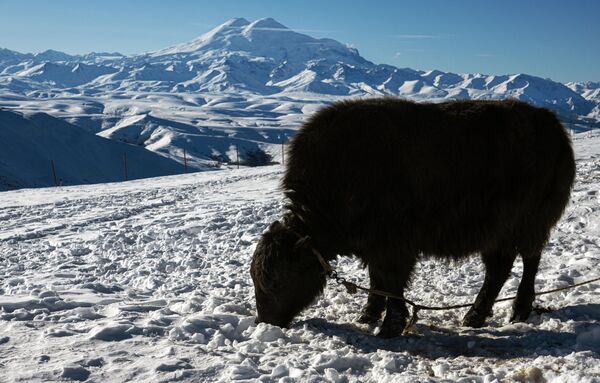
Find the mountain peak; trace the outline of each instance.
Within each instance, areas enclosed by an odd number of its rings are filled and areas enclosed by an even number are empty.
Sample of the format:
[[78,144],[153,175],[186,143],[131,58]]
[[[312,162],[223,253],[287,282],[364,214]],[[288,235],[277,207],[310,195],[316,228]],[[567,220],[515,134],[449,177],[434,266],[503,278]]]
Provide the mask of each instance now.
[[236,30],[240,30],[250,24],[250,22],[244,18],[232,18],[214,28],[203,35],[193,41],[207,41],[212,39],[220,35],[230,33],[235,33]]
[[290,29],[272,18],[268,17],[266,18],[258,19],[250,24],[245,28],[245,32],[252,30],[262,30],[273,31],[282,30],[289,31]]
[[[162,56],[170,54],[195,54],[199,52],[204,53],[210,50],[245,51],[245,52],[262,53],[273,51],[274,46],[282,48],[292,45],[311,43],[317,40],[309,36],[295,32],[272,18],[268,17],[250,22],[243,18],[233,18],[218,26],[194,40],[149,53],[152,56]],[[277,32],[285,32],[284,36]]]
[[242,27],[246,26],[251,23],[243,17],[237,17],[229,20],[217,27],[217,28],[224,27]]
[[72,60],[74,56],[72,56],[66,53],[50,49],[49,49],[42,52],[39,52],[32,55],[37,59],[41,60],[54,61],[67,61]]

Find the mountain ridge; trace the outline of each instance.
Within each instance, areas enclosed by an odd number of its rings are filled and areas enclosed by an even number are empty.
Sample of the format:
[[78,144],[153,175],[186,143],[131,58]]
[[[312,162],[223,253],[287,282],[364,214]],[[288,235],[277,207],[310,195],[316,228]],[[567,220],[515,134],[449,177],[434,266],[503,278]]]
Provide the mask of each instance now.
[[387,64],[375,64],[362,57],[357,50],[332,39],[323,38],[319,39],[297,32],[268,17],[251,22],[243,18],[233,18],[195,39],[158,50],[131,56],[124,56],[118,53],[73,55],[51,50],[33,54],[25,54],[0,48],[0,89],[23,93],[44,90],[67,89],[72,92],[91,91],[104,94],[115,90],[157,92],[230,92],[243,91],[260,94],[271,94],[301,91],[327,95],[345,96],[360,95],[396,95],[423,100],[451,99],[457,98],[492,99],[511,97],[554,109],[569,120],[588,116],[598,105],[598,95],[579,83],[564,84],[524,73],[507,75],[461,74],[436,70],[426,71],[395,67]]

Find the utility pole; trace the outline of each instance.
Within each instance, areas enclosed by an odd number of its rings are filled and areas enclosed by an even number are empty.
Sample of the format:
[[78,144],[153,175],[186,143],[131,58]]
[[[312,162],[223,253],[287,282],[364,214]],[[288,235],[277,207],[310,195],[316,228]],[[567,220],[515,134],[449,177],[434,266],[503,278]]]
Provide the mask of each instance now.
[[53,160],[51,160],[51,165],[53,176],[55,186],[58,186],[58,184],[56,172],[55,165]]
[[184,147],[184,166],[185,172],[186,174],[188,170],[187,169],[187,161],[186,150]]
[[127,157],[126,153],[123,154],[124,168],[124,180],[127,181],[128,181],[128,172],[127,161]]
[[281,141],[281,155],[282,160],[281,162],[283,166],[285,163],[285,156],[284,141],[284,137],[283,132],[280,137]]

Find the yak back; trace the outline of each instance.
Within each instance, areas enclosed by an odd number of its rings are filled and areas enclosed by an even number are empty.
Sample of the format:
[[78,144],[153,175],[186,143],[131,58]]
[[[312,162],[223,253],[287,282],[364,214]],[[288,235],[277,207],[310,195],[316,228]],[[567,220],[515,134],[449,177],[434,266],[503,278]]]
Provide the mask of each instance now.
[[568,200],[574,176],[574,163],[570,140],[565,130],[552,112],[517,101],[455,101],[443,103],[418,103],[392,98],[381,98],[338,102],[322,109],[305,123],[291,142],[287,166],[282,183],[292,215],[302,222],[303,230],[324,248],[340,253],[349,252],[360,254],[374,249],[415,252],[458,258],[474,252],[496,248],[503,243],[518,247],[521,252],[534,250],[546,241],[551,228],[560,217]]

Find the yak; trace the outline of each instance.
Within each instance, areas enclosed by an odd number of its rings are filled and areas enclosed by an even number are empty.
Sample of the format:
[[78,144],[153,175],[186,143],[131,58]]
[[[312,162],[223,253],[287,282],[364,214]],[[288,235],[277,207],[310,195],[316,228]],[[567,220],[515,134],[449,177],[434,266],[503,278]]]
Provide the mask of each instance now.
[[[402,99],[386,97],[340,101],[323,108],[303,124],[289,145],[288,158],[281,186],[287,202],[283,218],[271,224],[256,246],[250,270],[254,284],[258,321],[285,327],[322,292],[326,283],[325,264],[338,256],[355,256],[367,267],[371,288],[403,297],[416,262],[423,256],[457,261],[473,254],[480,254],[485,270],[484,284],[463,320],[464,326],[481,327],[492,312],[494,302],[508,277],[517,254],[523,259],[523,273],[513,305],[512,321],[525,321],[531,313],[535,295],[534,282],[543,248],[569,200],[575,173],[574,156],[569,135],[553,112],[515,100],[463,100],[438,103],[417,103]],[[362,323],[377,324],[386,311],[378,335],[383,337],[401,336],[407,322],[408,311],[404,300],[370,294],[357,320]]]

